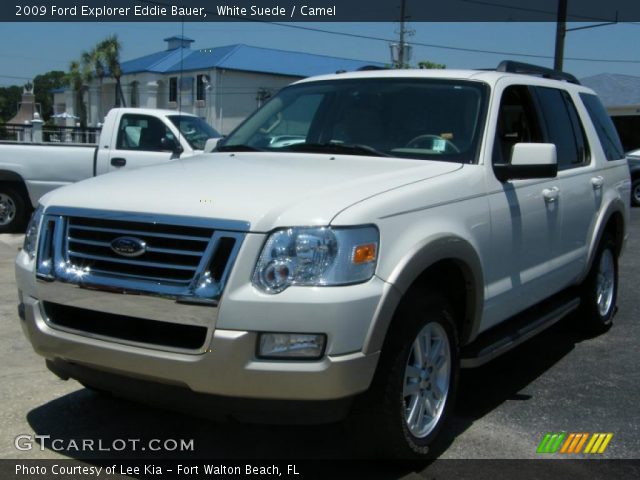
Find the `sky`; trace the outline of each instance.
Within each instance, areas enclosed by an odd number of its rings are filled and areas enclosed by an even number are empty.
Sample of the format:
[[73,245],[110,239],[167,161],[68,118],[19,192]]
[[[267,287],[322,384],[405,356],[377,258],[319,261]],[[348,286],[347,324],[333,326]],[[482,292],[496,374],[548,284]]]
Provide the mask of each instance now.
[[[390,62],[389,41],[316,32],[306,29],[313,28],[382,39],[397,39],[399,26],[395,23],[292,23],[294,28],[266,23],[211,22],[207,23],[0,23],[0,85],[23,84],[36,75],[51,70],[68,70],[68,64],[108,35],[117,34],[122,43],[121,62],[165,49],[163,38],[182,33],[196,41],[191,48],[209,48],[237,43],[373,61]],[[423,23],[413,22],[406,25],[414,34],[408,37],[408,42],[442,46],[437,48],[432,46],[413,45],[412,64],[424,60],[445,64],[450,68],[492,68],[505,58],[552,67],[555,41],[555,22],[525,23]],[[568,32],[566,37],[564,69],[580,78],[603,73],[617,73],[640,76],[640,51],[637,47],[640,36],[640,23],[621,23],[613,25]],[[457,49],[471,49],[491,51],[500,53],[471,52]],[[589,25],[581,23],[568,23],[569,28]],[[545,58],[526,57],[522,54],[541,56]]]

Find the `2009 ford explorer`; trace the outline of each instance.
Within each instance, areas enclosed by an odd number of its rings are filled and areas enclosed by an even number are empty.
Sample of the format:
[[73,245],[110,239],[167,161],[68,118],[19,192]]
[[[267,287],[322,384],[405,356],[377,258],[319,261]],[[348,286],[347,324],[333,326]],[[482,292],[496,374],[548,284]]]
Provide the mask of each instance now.
[[125,394],[132,382],[152,387],[159,384],[229,399],[253,400],[254,409],[242,401],[227,402],[236,416],[281,407],[311,422],[338,418],[351,410],[367,429],[362,437],[398,456],[424,456],[445,425],[455,399],[459,369],[484,364],[579,308],[578,327],[601,333],[610,327],[616,308],[619,257],[625,242],[630,190],[628,165],[612,123],[595,94],[564,73],[506,61],[495,71],[369,71],[310,78],[284,89],[225,139],[215,153],[147,169],[118,173],[82,182],[45,195],[32,219],[16,267],[22,327],[33,346],[60,378],[74,378],[91,387]]

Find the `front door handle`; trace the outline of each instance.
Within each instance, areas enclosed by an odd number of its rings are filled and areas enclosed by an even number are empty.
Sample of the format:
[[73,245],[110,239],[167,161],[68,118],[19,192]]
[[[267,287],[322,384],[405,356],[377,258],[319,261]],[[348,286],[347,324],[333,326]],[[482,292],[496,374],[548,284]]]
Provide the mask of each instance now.
[[126,164],[126,160],[125,158],[117,157],[111,159],[111,165],[115,167],[124,167]]
[[556,202],[559,194],[559,188],[557,187],[552,187],[550,188],[545,188],[542,192],[542,194],[544,198],[546,203],[552,203]]
[[603,187],[604,183],[604,178],[601,176],[591,177],[591,183],[595,191],[596,190],[600,189]]

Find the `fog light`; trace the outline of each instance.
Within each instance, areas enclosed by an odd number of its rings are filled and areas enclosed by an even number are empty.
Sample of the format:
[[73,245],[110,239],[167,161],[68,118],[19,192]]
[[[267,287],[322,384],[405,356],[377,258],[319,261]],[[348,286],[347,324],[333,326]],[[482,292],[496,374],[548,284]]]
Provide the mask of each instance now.
[[318,359],[323,355],[326,341],[326,335],[322,334],[279,333],[261,333],[258,342],[258,356],[261,358],[284,359]]

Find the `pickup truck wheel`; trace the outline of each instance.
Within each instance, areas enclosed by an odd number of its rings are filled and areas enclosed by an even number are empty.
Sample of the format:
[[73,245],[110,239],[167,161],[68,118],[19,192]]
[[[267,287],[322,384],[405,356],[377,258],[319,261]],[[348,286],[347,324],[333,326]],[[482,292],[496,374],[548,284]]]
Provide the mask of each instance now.
[[632,205],[637,207],[640,206],[640,178],[634,180],[632,186],[631,201]]
[[424,458],[446,420],[455,400],[459,368],[458,339],[451,309],[443,296],[438,294],[412,295],[409,301],[403,302],[391,327],[390,336],[384,347],[376,377],[367,398],[370,409],[368,419],[374,431],[366,433],[378,446],[382,446],[384,453],[397,458]]
[[27,209],[25,200],[18,190],[11,187],[0,185],[0,233],[7,233],[20,232],[25,226],[27,218]]
[[610,235],[605,235],[602,239],[599,246],[590,271],[582,286],[581,306],[577,320],[579,328],[587,332],[596,334],[604,332],[610,328],[616,308],[618,284],[618,266],[615,242]]

